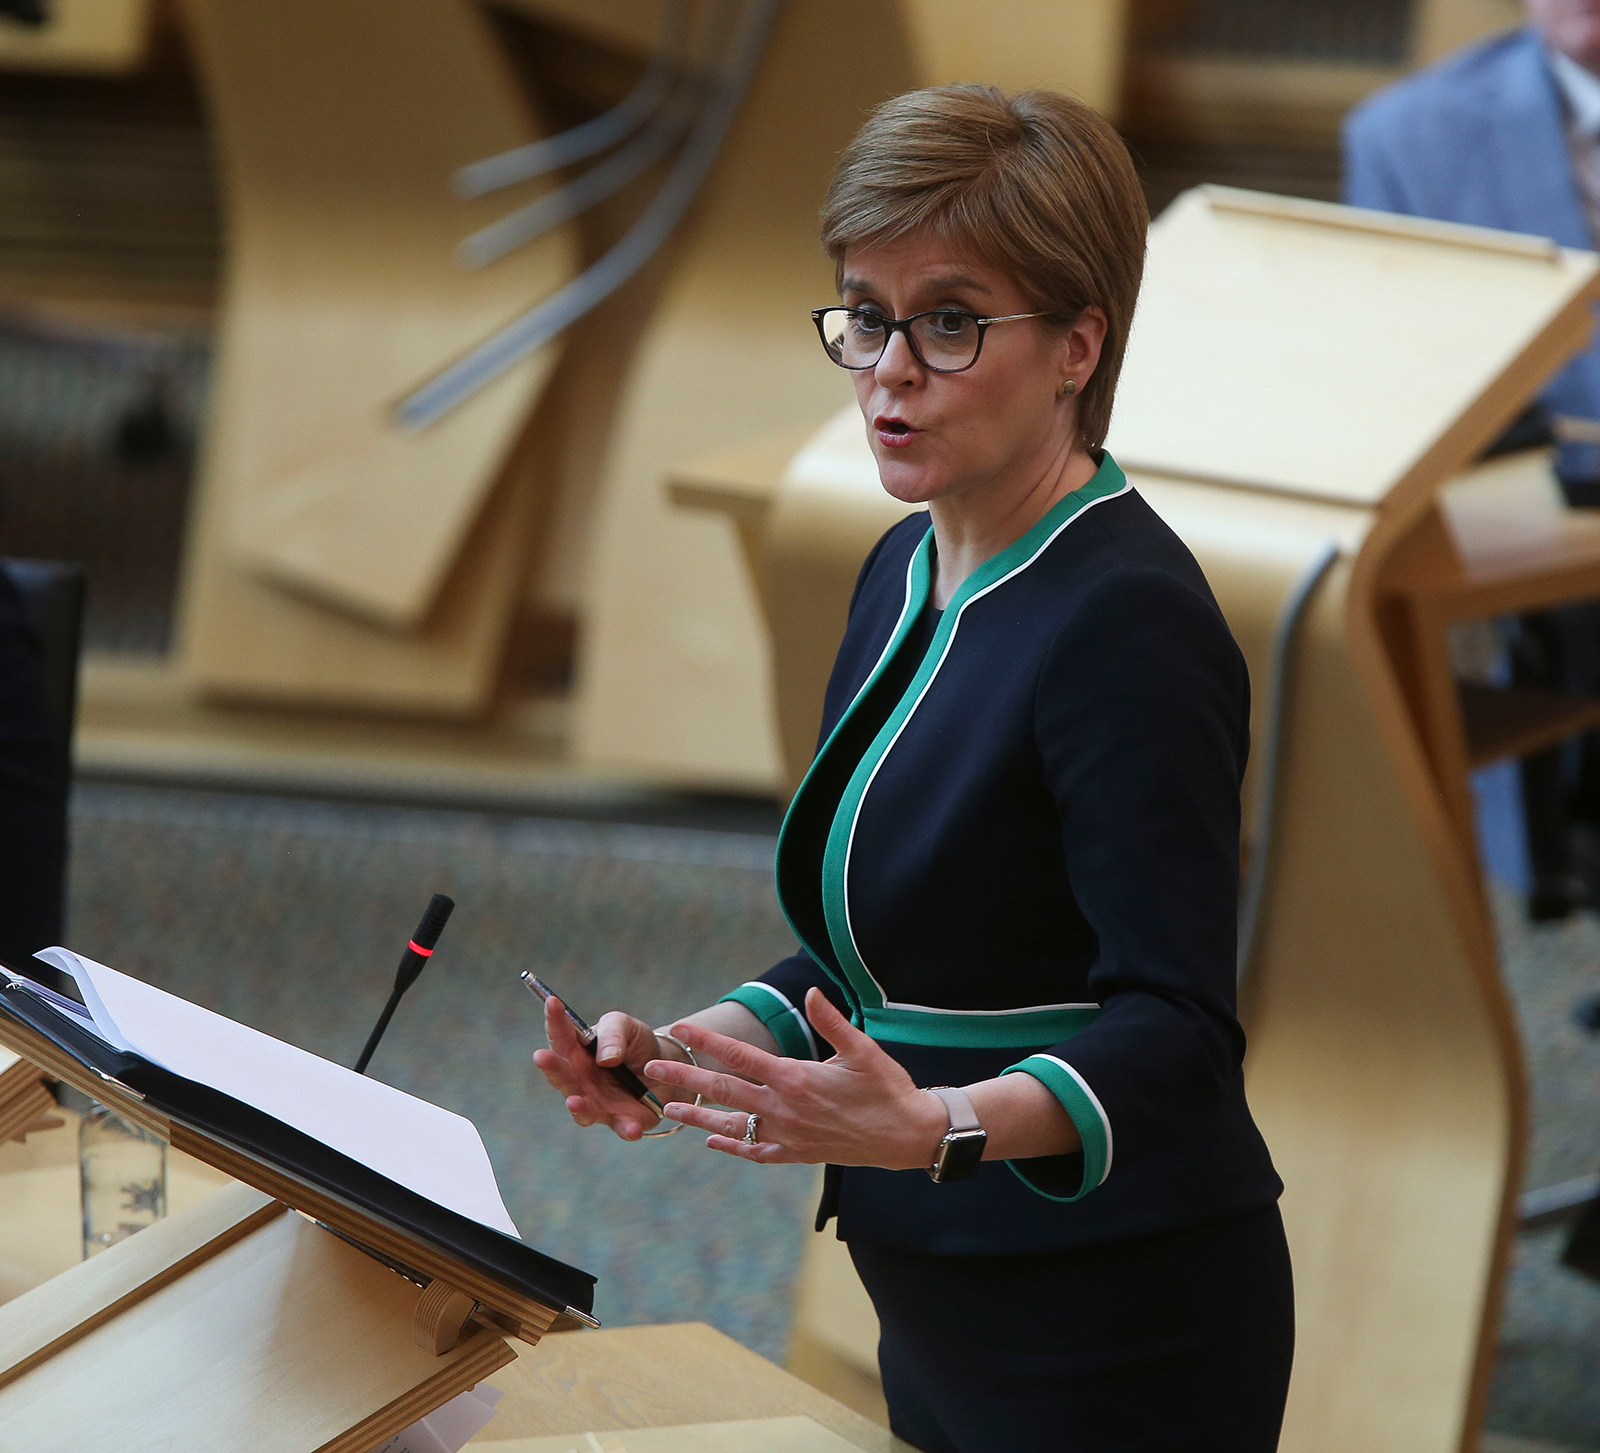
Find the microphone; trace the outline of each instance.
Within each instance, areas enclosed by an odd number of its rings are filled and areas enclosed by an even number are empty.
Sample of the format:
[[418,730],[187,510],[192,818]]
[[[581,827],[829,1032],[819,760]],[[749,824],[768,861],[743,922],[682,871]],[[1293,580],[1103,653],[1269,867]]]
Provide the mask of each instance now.
[[364,1073],[403,995],[416,981],[433,952],[439,937],[455,906],[453,899],[443,894],[434,894],[400,960],[393,989],[354,1067],[357,1073]]

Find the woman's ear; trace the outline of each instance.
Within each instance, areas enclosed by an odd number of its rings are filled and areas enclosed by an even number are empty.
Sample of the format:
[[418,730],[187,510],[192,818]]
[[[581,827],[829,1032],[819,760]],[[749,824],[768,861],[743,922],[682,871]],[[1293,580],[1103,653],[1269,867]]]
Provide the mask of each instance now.
[[1066,331],[1062,344],[1062,360],[1061,377],[1064,385],[1070,379],[1077,387],[1070,392],[1081,392],[1098,365],[1108,330],[1108,322],[1104,311],[1096,305],[1088,305]]

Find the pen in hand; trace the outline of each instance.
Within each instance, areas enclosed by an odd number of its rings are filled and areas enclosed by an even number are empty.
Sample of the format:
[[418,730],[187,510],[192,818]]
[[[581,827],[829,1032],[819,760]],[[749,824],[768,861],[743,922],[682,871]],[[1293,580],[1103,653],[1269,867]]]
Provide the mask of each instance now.
[[[573,1027],[579,1042],[594,1054],[597,1033],[557,994],[529,971],[522,971],[519,976],[524,985],[543,1003],[556,998],[566,1017]],[[665,1108],[661,1101],[635,1073],[625,1065],[600,1066],[625,1092],[651,1107],[659,1117],[664,1118]]]

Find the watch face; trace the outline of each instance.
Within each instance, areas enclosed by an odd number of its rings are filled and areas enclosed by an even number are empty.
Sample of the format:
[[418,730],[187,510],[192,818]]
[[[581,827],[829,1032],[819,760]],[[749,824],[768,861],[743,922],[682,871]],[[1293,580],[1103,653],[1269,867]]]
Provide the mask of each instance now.
[[976,1173],[986,1147],[987,1135],[985,1131],[978,1129],[950,1133],[941,1144],[936,1161],[930,1173],[933,1179],[940,1183],[969,1178]]

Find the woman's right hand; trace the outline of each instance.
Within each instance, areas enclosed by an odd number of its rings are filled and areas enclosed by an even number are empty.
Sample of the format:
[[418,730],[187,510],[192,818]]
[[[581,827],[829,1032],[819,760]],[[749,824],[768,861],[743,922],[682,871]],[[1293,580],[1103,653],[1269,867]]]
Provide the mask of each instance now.
[[[606,1013],[595,1026],[597,1035],[593,1053],[581,1043],[558,998],[551,998],[544,1005],[545,1026],[549,1047],[535,1051],[534,1062],[551,1085],[565,1096],[566,1108],[578,1126],[605,1125],[625,1140],[635,1141],[658,1122],[652,1110],[628,1093],[604,1069],[624,1063],[643,1079],[643,1066],[651,1060],[675,1056],[663,1046],[650,1026],[640,1019],[616,1011]],[[646,1081],[663,1101],[683,1097],[676,1087]]]

